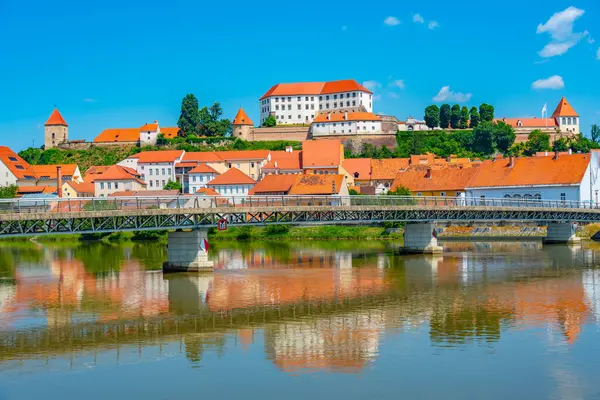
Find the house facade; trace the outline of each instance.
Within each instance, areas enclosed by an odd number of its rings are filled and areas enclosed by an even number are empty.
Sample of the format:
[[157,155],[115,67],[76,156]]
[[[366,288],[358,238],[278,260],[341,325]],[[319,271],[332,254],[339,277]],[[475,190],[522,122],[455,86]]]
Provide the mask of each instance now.
[[322,113],[315,118],[311,126],[313,137],[318,137],[342,135],[373,134],[381,134],[382,130],[382,122],[380,117],[370,112],[360,112],[356,111],[352,112],[345,111],[338,113]]
[[248,195],[249,191],[255,186],[256,182],[244,173],[236,168],[231,168],[224,173],[216,177],[207,183],[206,187],[215,191],[223,196],[244,196]]
[[94,197],[107,197],[116,192],[125,191],[135,191],[146,190],[147,184],[139,178],[141,177],[135,170],[117,165],[113,165],[104,172],[94,178]]
[[198,190],[202,188],[206,188],[206,185],[211,181],[217,176],[220,175],[216,170],[209,166],[204,164],[200,164],[193,169],[189,171],[188,176],[188,189],[187,193],[193,194],[198,192]]
[[175,165],[181,162],[185,152],[182,150],[167,150],[165,151],[153,151],[141,152],[130,157],[116,164],[120,166],[135,169],[142,181],[146,183],[148,190],[158,190],[163,189],[167,182],[171,181],[176,182]]

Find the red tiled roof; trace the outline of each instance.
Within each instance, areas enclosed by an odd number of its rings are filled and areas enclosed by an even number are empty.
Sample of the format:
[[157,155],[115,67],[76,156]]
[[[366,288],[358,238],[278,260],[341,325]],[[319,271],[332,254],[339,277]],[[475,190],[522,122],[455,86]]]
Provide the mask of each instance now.
[[[404,171],[397,173],[392,185],[392,190],[398,187],[403,186],[407,188],[412,192],[444,191],[451,192],[464,191],[470,181],[478,171],[478,168],[451,166],[453,167],[426,167],[420,166],[418,167],[411,167]],[[430,168],[430,176],[426,177]]]
[[180,127],[160,127],[160,132],[165,138],[170,139],[171,139],[178,136],[179,128]]
[[195,193],[200,194],[201,194],[209,196],[219,196],[220,194],[213,189],[211,188],[201,188]]
[[[33,165],[32,168],[38,178],[45,177],[48,179],[56,179],[57,175],[57,165]],[[75,177],[76,172],[78,167],[77,164],[65,164],[61,166],[61,172],[62,176],[71,176]]]
[[371,164],[371,179],[376,180],[393,180],[398,172],[409,167],[409,158],[397,158],[395,159],[372,159]]
[[324,82],[285,83],[275,85],[268,90],[260,99],[261,100],[271,96],[290,96],[299,95],[303,96],[308,95],[314,95],[335,93],[355,91],[363,91],[369,93],[373,93],[354,80],[338,80],[340,81]]
[[68,125],[60,113],[57,108],[55,108],[48,119],[45,124],[46,126],[53,125],[59,125],[68,126]]
[[267,175],[260,181],[249,191],[249,195],[267,195],[271,193],[282,193],[282,192],[287,194],[295,183],[302,175],[290,174],[282,174],[280,175]]
[[89,174],[90,175],[100,174],[106,171],[110,166],[91,166],[86,170],[85,174],[86,178]]
[[509,125],[514,128],[522,127],[533,128],[558,127],[558,124],[554,118],[543,119],[533,117],[535,118],[507,118],[495,119],[495,122],[503,122]]
[[95,191],[93,182],[89,182],[79,183],[72,181],[68,181],[64,183],[70,186],[78,193],[89,193],[94,194]]
[[253,125],[252,121],[247,115],[243,109],[244,108],[240,108],[232,123],[232,125]]
[[271,151],[271,160],[262,167],[263,170],[272,170],[270,169],[281,171],[298,171],[302,169],[301,159],[302,155],[302,151],[294,151],[290,152],[284,151]]
[[188,172],[188,174],[205,174],[209,173],[218,174],[218,172],[213,168],[207,165],[203,164],[199,164],[193,169]]
[[19,186],[18,189],[18,194],[29,194],[34,193],[53,194],[57,192],[57,187],[55,186]]
[[94,142],[99,143],[118,142],[116,143],[127,142],[138,142],[140,137],[140,128],[112,128],[110,129],[106,129],[99,134],[94,140]]
[[302,165],[304,169],[308,169],[316,167],[336,167],[340,166],[342,155],[342,146],[340,140],[307,140],[302,142]]
[[315,123],[342,122],[345,121],[381,121],[380,117],[372,113],[368,112],[349,112],[346,118],[345,113],[340,112],[338,113],[323,113],[318,115],[314,120]]
[[175,160],[183,155],[183,150],[165,150],[163,151],[147,151],[141,152],[131,156],[131,158],[137,158],[139,163],[160,163],[175,162]]
[[509,167],[510,160],[505,158],[494,161],[489,160],[481,163],[477,173],[467,187],[471,188],[486,187],[507,187],[537,185],[548,185],[577,184],[581,182],[591,158],[590,154],[560,155],[557,160],[552,157],[518,157],[514,159],[514,167]]
[[357,91],[361,91],[369,93],[373,93],[354,80],[340,80],[338,81],[326,82],[321,93],[322,94],[338,93],[343,92]]
[[221,185],[244,184],[255,184],[256,182],[252,179],[236,168],[231,168],[224,173],[216,177],[209,182],[208,181],[208,185]]
[[[361,180],[371,180],[371,158],[355,158],[353,159],[343,159],[342,166],[346,172],[347,172],[356,179]],[[354,177],[356,173],[358,176]]]
[[134,180],[141,184],[145,186],[145,183],[139,179],[139,175],[135,171],[130,168],[124,167],[118,165],[114,165],[109,167],[105,172],[95,177],[95,181],[118,180]]
[[18,179],[25,179],[25,177],[31,177],[32,180],[36,178],[35,172],[29,163],[28,163],[16,153],[9,148],[5,146],[0,146],[0,161],[5,164],[14,176]]
[[269,154],[269,150],[243,150],[239,151],[221,151],[215,153],[223,160],[229,161],[236,160],[264,160],[268,158]]
[[159,126],[158,123],[153,123],[151,124],[145,124],[138,129],[141,131],[157,131]]
[[560,117],[578,117],[577,113],[566,99],[565,97],[562,97],[560,101],[552,115],[553,118]]
[[223,162],[223,160],[216,152],[210,151],[205,152],[186,152],[183,157],[182,161],[187,162],[195,161],[196,162]]
[[344,175],[299,175],[299,177],[292,187],[289,192],[290,195],[315,195],[338,194],[344,183]]

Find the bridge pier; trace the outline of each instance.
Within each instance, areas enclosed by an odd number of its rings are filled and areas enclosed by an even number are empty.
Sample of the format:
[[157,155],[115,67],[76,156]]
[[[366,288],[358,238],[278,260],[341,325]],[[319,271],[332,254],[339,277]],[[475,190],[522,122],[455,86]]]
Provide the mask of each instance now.
[[547,236],[543,239],[543,243],[550,244],[562,244],[569,243],[567,244],[577,243],[582,240],[576,236],[575,231],[576,231],[574,223],[549,223],[547,229]]
[[434,233],[435,225],[434,223],[406,223],[404,227],[404,246],[400,248],[400,253],[409,254],[438,254],[443,252],[443,247],[438,246],[437,238]]
[[163,272],[213,272],[213,262],[208,259],[208,247],[204,244],[208,234],[207,229],[195,229],[191,231],[177,231],[168,233],[168,261],[163,263]]

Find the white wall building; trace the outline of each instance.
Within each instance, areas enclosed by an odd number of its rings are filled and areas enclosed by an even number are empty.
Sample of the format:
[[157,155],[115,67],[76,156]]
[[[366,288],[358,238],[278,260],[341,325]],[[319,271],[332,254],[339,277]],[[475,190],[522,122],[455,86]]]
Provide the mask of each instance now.
[[247,196],[250,189],[255,186],[256,182],[245,174],[236,168],[232,168],[222,174],[216,177],[206,184],[207,188],[212,189],[221,195],[226,196]]
[[201,164],[196,167],[188,172],[188,178],[189,182],[188,187],[188,193],[193,194],[197,192],[201,188],[206,188],[208,183],[220,174],[214,169],[207,165]]
[[139,179],[139,175],[134,170],[116,165],[113,165],[104,172],[94,178],[94,197],[107,197],[115,192],[128,191],[137,191],[146,189],[146,185],[143,181]]
[[335,111],[352,108],[356,109],[361,108],[368,112],[373,112],[373,93],[354,80],[340,80],[342,81],[281,84],[275,85],[260,98],[260,119],[261,125],[272,112],[275,116],[278,125],[301,124],[308,124],[312,123],[316,115],[328,110]]
[[380,134],[382,130],[381,127],[381,118],[373,113],[367,112],[342,112],[338,113],[324,113],[317,116],[311,126],[313,137],[322,136],[348,135],[363,134]]
[[430,129],[426,124],[424,120],[418,120],[410,116],[409,116],[406,121],[399,121],[398,126],[398,131],[425,131]]
[[136,154],[118,163],[118,165],[133,168],[137,171],[141,178],[148,186],[148,190],[158,190],[163,188],[168,181],[176,181],[175,164],[181,162],[185,152],[182,150],[170,150],[166,151],[149,151]]

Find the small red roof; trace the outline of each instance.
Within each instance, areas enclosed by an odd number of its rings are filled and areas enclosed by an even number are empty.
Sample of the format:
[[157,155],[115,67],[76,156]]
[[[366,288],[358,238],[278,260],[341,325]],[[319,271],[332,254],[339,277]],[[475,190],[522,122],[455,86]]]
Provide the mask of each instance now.
[[247,115],[243,109],[244,108],[240,108],[232,123],[232,125],[253,125],[252,121]]
[[265,160],[268,158],[270,151],[268,150],[242,150],[238,151],[221,151],[216,153],[218,157],[225,161],[244,160]]
[[68,126],[68,125],[60,113],[57,108],[55,108],[45,124],[46,126],[51,125],[57,125]]
[[131,158],[137,158],[139,163],[160,163],[175,162],[177,158],[180,158],[183,154],[183,150],[165,150],[163,151],[147,151],[141,152],[131,156]]
[[218,185],[246,184],[252,184],[253,186],[256,182],[241,171],[236,168],[232,168],[227,171],[211,180],[211,181],[207,184],[211,186]]
[[290,195],[319,195],[338,194],[344,184],[345,175],[298,175],[296,181],[292,186],[289,192]]
[[308,169],[316,167],[331,167],[331,168],[340,166],[342,158],[342,146],[340,140],[307,140],[302,142],[302,165],[304,169]]
[[345,92],[356,91],[361,91],[369,93],[373,93],[354,80],[340,80],[338,81],[326,82],[320,94],[325,94]]
[[213,189],[211,188],[201,188],[195,193],[210,196],[219,196],[220,194]]
[[[200,164],[188,172],[188,174],[208,174],[212,173],[213,174],[218,174],[218,172],[213,168],[207,165],[203,164]],[[177,164],[180,165],[182,164]]]
[[205,152],[186,152],[183,157],[182,161],[187,162],[211,162],[220,163],[224,161],[218,154],[213,151],[207,151]]
[[295,183],[302,176],[295,174],[283,174],[281,175],[268,175],[263,178],[260,182],[249,191],[249,195],[266,195],[276,193],[283,193],[287,194]]
[[342,166],[347,173],[354,177],[354,179],[363,180],[371,180],[371,158],[355,158],[353,159],[343,159]]
[[157,131],[159,125],[157,124],[159,123],[153,123],[151,124],[144,124],[144,125],[140,127],[140,131]]
[[368,112],[350,112],[346,115],[345,113],[341,112],[339,113],[324,113],[320,114],[315,118],[313,122],[318,123],[336,122],[351,121],[381,121],[380,117],[372,113]]

